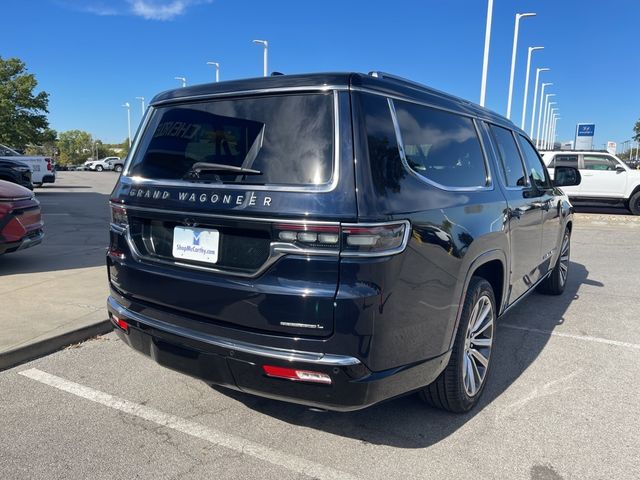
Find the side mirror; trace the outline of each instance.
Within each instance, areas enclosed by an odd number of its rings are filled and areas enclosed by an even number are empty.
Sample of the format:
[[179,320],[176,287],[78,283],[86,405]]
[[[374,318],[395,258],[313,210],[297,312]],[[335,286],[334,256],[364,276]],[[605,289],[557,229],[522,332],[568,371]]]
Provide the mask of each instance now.
[[554,186],[558,187],[569,186],[575,186],[581,184],[581,175],[578,169],[572,167],[562,166],[556,166],[554,172]]
[[615,169],[616,172],[618,173],[622,173],[626,171],[626,169],[621,165],[617,165]]

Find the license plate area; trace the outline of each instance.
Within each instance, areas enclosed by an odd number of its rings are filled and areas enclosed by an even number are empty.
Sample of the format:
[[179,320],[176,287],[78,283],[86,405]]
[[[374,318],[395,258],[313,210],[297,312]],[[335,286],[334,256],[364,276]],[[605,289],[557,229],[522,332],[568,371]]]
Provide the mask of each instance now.
[[218,260],[220,240],[220,234],[218,230],[212,229],[188,227],[175,226],[173,230],[173,241],[172,254],[175,259],[187,260],[210,264],[216,264]]

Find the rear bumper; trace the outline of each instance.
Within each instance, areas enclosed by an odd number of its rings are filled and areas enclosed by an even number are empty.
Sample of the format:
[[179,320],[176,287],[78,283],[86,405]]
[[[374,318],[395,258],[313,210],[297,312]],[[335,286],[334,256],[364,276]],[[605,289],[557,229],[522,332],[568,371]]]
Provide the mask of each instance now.
[[[264,343],[255,344],[189,330],[154,318],[145,311],[144,315],[122,305],[113,297],[109,297],[107,304],[110,317],[116,316],[129,324],[128,332],[116,327],[119,337],[132,348],[152,358],[159,364],[214,384],[220,385],[261,396],[330,410],[343,411],[356,410],[408,392],[432,382],[442,370],[448,361],[449,353],[424,361],[379,372],[371,372],[356,356],[283,349],[269,346],[269,335],[264,335]],[[268,377],[263,372],[262,365],[268,365],[315,371],[329,375],[332,381],[331,385],[300,382]]]
[[42,183],[55,183],[55,180],[56,178],[54,174],[48,174],[50,175],[45,175],[42,180]]

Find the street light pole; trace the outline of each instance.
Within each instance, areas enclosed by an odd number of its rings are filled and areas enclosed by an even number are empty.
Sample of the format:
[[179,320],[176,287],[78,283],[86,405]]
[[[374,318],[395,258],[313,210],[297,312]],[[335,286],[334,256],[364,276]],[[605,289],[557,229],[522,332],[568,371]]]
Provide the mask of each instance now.
[[550,68],[536,68],[536,75],[534,93],[534,100],[531,117],[530,137],[533,138],[534,129],[535,117],[537,102],[538,90],[539,76],[541,72],[550,70]]
[[523,14],[517,13],[515,17],[514,37],[513,39],[512,54],[510,76],[508,97],[507,112],[506,116],[509,120],[511,117],[511,113],[512,99],[514,79],[516,59],[518,38],[519,34],[519,24],[521,19],[524,18],[534,16],[537,14],[533,13],[525,13]]
[[561,117],[557,116],[556,117],[554,122],[554,126],[552,140],[552,149],[556,148],[555,147],[555,143],[557,135],[557,124]]
[[268,76],[268,41],[266,40],[253,40],[253,43],[260,44],[262,44],[264,48],[263,49],[263,76],[266,77]]
[[182,76],[177,76],[173,78],[176,80],[181,81],[182,86],[183,88],[186,87],[186,77]]
[[523,99],[523,104],[521,122],[521,127],[524,131],[525,129],[526,109],[527,105],[530,70],[532,53],[537,50],[541,50],[545,47],[529,47],[528,50],[527,63],[526,72],[525,85]]
[[559,120],[559,116],[556,112],[553,117],[552,124],[550,131],[547,147],[553,150],[555,146],[556,128],[558,118]]
[[543,107],[543,99],[547,99],[544,95],[545,88],[554,84],[552,83],[542,83],[542,85],[540,97],[540,101],[538,117],[537,125],[536,138],[536,148],[540,148],[540,134],[541,122]]
[[488,0],[487,7],[487,12],[485,32],[485,38],[481,84],[480,101],[480,105],[484,107],[485,103],[488,68],[488,64],[490,44],[491,30],[493,6],[493,0]]
[[144,116],[145,110],[145,101],[144,97],[136,97],[136,99],[141,101],[141,112],[142,116]]
[[129,102],[126,102],[121,106],[127,109],[128,130],[128,141],[129,149],[131,146],[131,123],[130,106]]
[[[544,112],[542,116],[542,129],[538,128],[537,138],[537,143],[536,147],[538,148],[538,145],[541,149],[543,146],[543,141],[545,129],[546,125],[547,113],[549,106],[549,96],[555,96],[555,94],[548,94],[544,96],[545,101],[544,102],[545,107],[544,108]],[[542,112],[542,100],[540,106]],[[540,127],[540,124],[537,126]]]
[[[549,108],[548,117],[547,121],[545,134],[544,139],[544,149],[548,149],[549,137],[550,132],[551,128],[552,119],[554,114],[558,109],[556,108]],[[556,103],[558,102],[551,102],[550,101],[549,106],[558,104]]]
[[220,64],[218,62],[208,61],[207,60],[207,65],[211,65],[215,67],[215,79],[216,83],[220,81],[219,80]]

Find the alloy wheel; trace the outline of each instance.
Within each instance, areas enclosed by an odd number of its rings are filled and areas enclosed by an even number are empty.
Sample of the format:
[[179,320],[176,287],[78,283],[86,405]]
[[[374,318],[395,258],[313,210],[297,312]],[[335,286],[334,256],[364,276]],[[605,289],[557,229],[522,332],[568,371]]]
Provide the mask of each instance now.
[[483,384],[487,374],[493,341],[494,331],[494,313],[492,303],[488,296],[482,295],[476,303],[472,311],[466,334],[465,341],[462,366],[463,370],[463,382],[466,393],[471,397],[475,396],[479,391]]
[[568,275],[569,264],[570,248],[570,238],[568,234],[566,234],[563,240],[559,262],[560,270],[560,277],[561,285],[565,285]]

